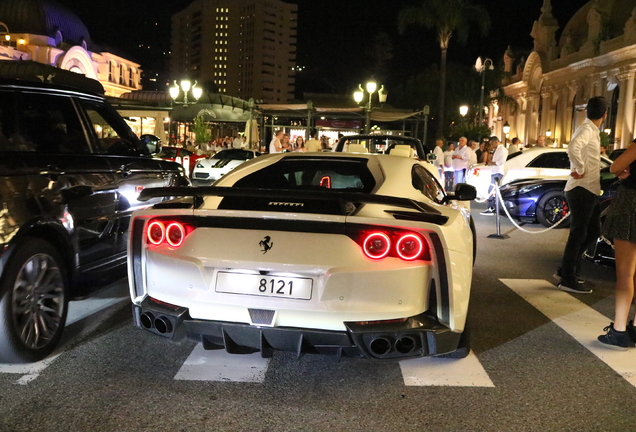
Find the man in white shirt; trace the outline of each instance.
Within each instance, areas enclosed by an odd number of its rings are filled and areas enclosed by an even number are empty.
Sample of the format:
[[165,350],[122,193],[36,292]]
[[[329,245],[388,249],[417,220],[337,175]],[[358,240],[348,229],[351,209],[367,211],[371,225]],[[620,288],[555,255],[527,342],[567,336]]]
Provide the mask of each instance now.
[[271,154],[278,153],[282,153],[283,148],[282,150],[281,138],[282,138],[284,134],[284,130],[278,130],[275,134],[269,146],[269,153]]
[[238,135],[236,135],[233,141],[232,148],[236,149],[240,149],[242,145],[242,140],[240,136]]
[[604,97],[593,97],[589,99],[586,109],[588,117],[575,131],[569,144],[567,150],[570,161],[571,173],[564,189],[570,212],[570,231],[563,255],[562,264],[555,276],[561,280],[558,286],[561,290],[577,293],[592,293],[591,289],[584,287],[582,281],[578,280],[578,274],[583,253],[600,236],[600,215],[599,196],[601,192],[600,183],[600,127],[607,115],[607,105]]
[[[504,175],[504,165],[508,156],[508,151],[500,142],[497,136],[490,136],[490,148],[495,150],[491,162],[487,164],[491,166],[491,185],[489,189],[489,195],[493,192],[494,188],[498,186]],[[487,210],[479,214],[484,215],[494,215],[496,211],[496,205],[495,201],[498,197],[494,193],[488,200],[489,205]]]
[[438,169],[441,180],[443,178],[444,164],[444,153],[442,149],[444,143],[443,139],[437,139],[435,147],[433,153],[436,157],[434,164]]
[[465,176],[466,171],[470,157],[470,150],[467,146],[467,138],[462,136],[459,140],[459,146],[455,151],[452,157],[452,162],[454,173],[455,184],[462,183],[464,182]]
[[473,140],[470,140],[468,146],[470,150],[468,166],[469,167],[473,165],[478,163],[478,160],[476,152],[477,148],[477,142]]

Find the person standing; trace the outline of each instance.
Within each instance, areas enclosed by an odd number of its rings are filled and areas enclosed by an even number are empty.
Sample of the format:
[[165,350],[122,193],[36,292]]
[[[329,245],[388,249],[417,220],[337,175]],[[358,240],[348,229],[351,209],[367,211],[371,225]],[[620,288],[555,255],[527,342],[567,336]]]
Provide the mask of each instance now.
[[448,142],[447,149],[444,153],[444,169],[445,191],[452,191],[454,187],[454,170],[452,166],[452,157],[454,153],[455,147],[454,143]]
[[478,144],[480,145],[479,146],[475,151],[478,163],[481,163],[485,146],[485,144],[486,143],[482,142]]
[[435,147],[433,153],[436,157],[434,162],[434,166],[439,170],[440,179],[443,179],[444,167],[444,153],[442,149],[444,145],[444,139],[437,139],[435,143]]
[[614,322],[603,329],[607,333],[598,337],[599,341],[605,344],[626,349],[629,344],[629,340],[636,343],[636,329],[634,325],[634,320],[627,321],[629,316],[632,301],[634,297],[634,285],[636,277],[636,140],[634,140],[629,148],[612,163],[610,171],[621,180],[617,195],[613,200],[602,230],[603,235],[614,242],[616,265],[616,285]]
[[478,150],[477,147],[477,142],[472,140],[470,140],[468,144],[468,148],[470,149],[468,167],[478,163],[478,159],[476,151]]
[[321,144],[319,140],[317,138],[317,131],[315,128],[310,130],[310,138],[306,143],[307,152],[320,152],[321,150]]
[[565,247],[561,267],[557,270],[555,277],[560,280],[558,287],[562,290],[575,293],[591,293],[592,290],[584,287],[582,281],[577,279],[583,252],[600,236],[600,209],[598,197],[601,193],[600,182],[600,127],[607,115],[607,105],[604,97],[594,97],[589,100],[586,108],[587,117],[574,133],[567,149],[571,172],[565,187],[565,197],[570,209],[570,232]]
[[536,146],[539,147],[545,147],[545,136],[541,135],[540,134],[537,138]]
[[242,145],[243,142],[239,135],[237,134],[234,138],[232,144],[232,148],[236,149],[240,149]]
[[496,193],[492,194],[493,190],[498,187],[500,182],[504,175],[504,166],[508,155],[508,151],[500,142],[497,136],[492,136],[490,139],[490,149],[494,151],[492,158],[492,161],[486,164],[492,166],[491,171],[491,185],[489,189],[489,195],[493,194],[488,198],[488,208],[486,211],[479,213],[482,215],[494,215],[496,211],[496,204],[495,200],[497,199]]
[[460,137],[459,142],[459,146],[455,151],[452,157],[455,184],[462,183],[464,182],[466,170],[467,169],[470,156],[469,154],[470,150],[467,146],[467,137]]
[[284,133],[282,130],[278,130],[275,134],[269,146],[269,153],[271,154],[278,153],[282,153],[283,149],[281,144],[281,140],[283,137]]
[[519,147],[519,143],[520,141],[518,137],[514,137],[516,138],[513,138],[510,145],[508,149],[509,154],[513,154],[518,152],[520,151]]

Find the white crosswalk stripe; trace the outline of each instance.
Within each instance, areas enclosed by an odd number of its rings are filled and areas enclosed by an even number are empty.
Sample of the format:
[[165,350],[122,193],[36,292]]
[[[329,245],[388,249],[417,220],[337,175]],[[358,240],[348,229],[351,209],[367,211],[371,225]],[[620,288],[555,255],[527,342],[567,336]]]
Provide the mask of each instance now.
[[405,386],[447,386],[470,387],[494,387],[493,383],[476,356],[472,351],[466,358],[462,359],[430,358],[420,358],[401,361],[400,366],[402,373]]
[[527,301],[569,334],[582,345],[619,374],[632,385],[636,387],[636,350],[631,350],[627,352],[614,350],[604,346],[597,340],[598,335],[602,334],[602,329],[609,324],[610,319],[601,314],[592,308],[581,302],[571,295],[556,289],[554,285],[544,280],[522,279],[499,279],[507,286]]
[[264,381],[266,371],[269,365],[269,359],[262,358],[259,352],[247,355],[239,355],[229,354],[222,350],[204,350],[202,344],[198,344],[186,360],[174,379],[179,380],[210,381],[224,381],[239,382],[260,383]]

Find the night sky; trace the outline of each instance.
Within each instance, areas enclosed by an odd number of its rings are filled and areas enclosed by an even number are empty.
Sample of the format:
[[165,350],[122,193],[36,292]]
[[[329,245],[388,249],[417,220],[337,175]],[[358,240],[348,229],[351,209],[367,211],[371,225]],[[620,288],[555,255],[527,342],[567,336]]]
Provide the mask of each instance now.
[[[403,36],[397,33],[397,14],[401,7],[418,0],[295,0],[299,7],[297,64],[305,67],[303,78],[297,80],[305,91],[342,92],[365,80],[372,60],[367,54],[374,36],[381,31],[387,33],[393,42],[394,56],[390,63],[390,80],[396,84],[420,72],[427,66],[438,62],[440,54],[435,32],[418,27],[411,27]],[[139,63],[145,71],[167,70],[167,53],[170,47],[170,16],[190,4],[190,0],[56,0],[71,9],[84,21],[94,41],[117,49]],[[485,6],[491,17],[492,27],[488,37],[481,38],[477,29],[472,30],[467,44],[463,46],[452,40],[448,55],[450,63],[473,64],[478,56],[487,56],[498,62],[509,44],[516,49],[530,51],[532,47],[531,30],[533,21],[539,17],[543,0],[473,0]],[[579,8],[589,0],[552,0],[553,13],[562,28]]]

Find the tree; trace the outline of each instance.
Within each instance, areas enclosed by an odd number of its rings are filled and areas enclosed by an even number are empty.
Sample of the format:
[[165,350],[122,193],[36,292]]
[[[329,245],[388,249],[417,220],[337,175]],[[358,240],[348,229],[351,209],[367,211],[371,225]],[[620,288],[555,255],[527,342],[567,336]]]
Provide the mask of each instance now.
[[203,143],[207,143],[211,137],[211,133],[209,129],[208,124],[205,120],[202,115],[197,115],[193,120],[192,130],[195,134],[195,142],[199,144]]
[[416,6],[409,6],[402,9],[398,16],[398,30],[403,34],[410,25],[423,26],[429,29],[436,29],[441,51],[439,93],[438,129],[440,134],[444,132],[444,122],[446,79],[446,70],[447,52],[451,38],[456,33],[458,42],[463,43],[467,40],[470,23],[476,23],[480,29],[482,36],[486,35],[490,27],[490,18],[485,8],[480,5],[472,4],[470,0],[420,0],[420,4]]

